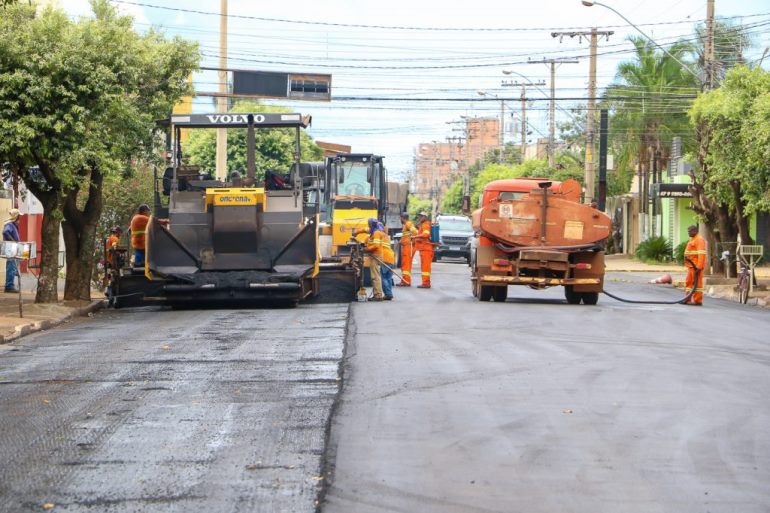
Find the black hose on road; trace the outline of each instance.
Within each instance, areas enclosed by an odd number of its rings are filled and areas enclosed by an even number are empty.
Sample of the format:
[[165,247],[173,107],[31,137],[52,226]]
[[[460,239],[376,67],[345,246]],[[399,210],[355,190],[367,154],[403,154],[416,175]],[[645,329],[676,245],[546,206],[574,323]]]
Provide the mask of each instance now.
[[[684,298],[674,301],[659,301],[637,300],[625,299],[610,293],[605,290],[601,292],[614,299],[625,303],[638,304],[657,304],[664,305],[683,304],[689,301],[696,291],[698,281],[701,271],[693,265],[694,271],[694,279],[693,283],[694,285],[692,289]],[[688,259],[691,264],[692,262]]]

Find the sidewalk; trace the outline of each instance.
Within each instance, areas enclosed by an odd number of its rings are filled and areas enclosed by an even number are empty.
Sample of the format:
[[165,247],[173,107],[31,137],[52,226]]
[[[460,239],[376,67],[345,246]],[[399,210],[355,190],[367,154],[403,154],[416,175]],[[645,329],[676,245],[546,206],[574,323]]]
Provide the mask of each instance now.
[[[642,283],[654,279],[663,274],[671,274],[673,279],[673,287],[684,288],[684,277],[686,273],[686,267],[672,263],[649,264],[634,259],[627,255],[607,255],[605,258],[606,272],[649,273],[649,280],[639,277],[632,279],[619,281],[637,282]],[[739,301],[736,289],[736,279],[726,279],[721,275],[713,275],[704,277],[704,294],[709,297]],[[749,304],[766,307],[770,307],[770,291],[761,289],[753,291],[749,299]],[[754,268],[758,283],[766,288],[770,288],[770,267],[765,266]]]
[[[670,263],[650,264],[636,260],[628,255],[614,255],[605,255],[606,272],[637,272],[686,273],[685,266],[674,263]],[[770,267],[766,266],[760,266],[755,268],[755,273],[758,279],[770,279]]]
[[[103,307],[105,302],[99,297],[98,291],[92,291],[93,301],[60,302],[56,304],[34,304],[36,278],[30,274],[23,274],[22,279],[22,302],[23,318],[19,318],[19,294],[4,293],[0,290],[0,344],[8,343],[30,333],[51,328],[79,316],[84,316]],[[62,297],[64,279],[59,280],[60,298]]]

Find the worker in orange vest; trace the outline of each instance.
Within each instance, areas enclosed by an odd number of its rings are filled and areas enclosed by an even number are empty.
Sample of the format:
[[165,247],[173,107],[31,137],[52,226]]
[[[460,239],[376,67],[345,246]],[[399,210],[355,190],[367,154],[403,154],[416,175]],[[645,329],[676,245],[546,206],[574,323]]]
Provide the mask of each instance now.
[[401,267],[402,275],[401,282],[396,286],[407,287],[411,286],[411,273],[413,258],[415,251],[413,238],[418,232],[413,222],[409,220],[409,215],[406,211],[400,214],[402,225],[402,236],[400,240],[401,256]]
[[105,260],[109,267],[112,267],[114,262],[114,249],[118,246],[122,232],[122,228],[119,226],[115,226],[110,230],[110,234],[105,243]]
[[431,224],[427,212],[420,212],[418,215],[418,233],[413,236],[415,242],[414,247],[420,253],[421,267],[421,283],[417,288],[431,288],[431,268],[434,252],[434,247],[431,241]]
[[[395,263],[395,256],[388,236],[382,223],[375,218],[368,219],[369,232],[364,242],[365,246],[365,252],[371,255],[369,259],[369,265],[372,287],[372,296],[368,301],[382,301],[393,300],[393,295],[392,286],[393,282],[392,267]],[[359,231],[357,235],[363,233]]]
[[[702,306],[703,296],[703,276],[706,265],[707,256],[706,241],[699,234],[699,228],[695,225],[688,226],[688,234],[690,238],[685,249],[684,255],[687,271],[685,293],[688,296],[694,287],[695,291],[690,299],[684,303],[698,306]],[[695,271],[699,270],[697,284],[695,281]]]
[[[151,215],[150,207],[146,204],[143,204],[138,207],[137,213],[133,217],[130,224],[131,240],[131,245],[134,251],[134,267],[143,267],[145,264],[146,238],[146,231]],[[156,219],[161,225],[168,225],[169,219]]]

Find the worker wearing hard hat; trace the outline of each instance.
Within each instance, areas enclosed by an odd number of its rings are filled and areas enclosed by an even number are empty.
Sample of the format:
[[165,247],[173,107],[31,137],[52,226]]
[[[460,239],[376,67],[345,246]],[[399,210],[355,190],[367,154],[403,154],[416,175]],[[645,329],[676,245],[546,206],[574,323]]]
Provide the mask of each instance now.
[[[18,242],[20,239],[18,228],[20,213],[19,209],[11,208],[8,212],[8,218],[5,222],[3,228],[3,241],[9,241]],[[5,292],[10,293],[18,293],[19,291],[16,287],[15,282],[18,272],[18,261],[9,257],[6,261],[6,269]]]
[[427,212],[420,212],[418,215],[418,233],[413,236],[415,243],[415,249],[420,252],[421,268],[421,283],[417,288],[431,288],[431,264],[433,259],[434,251],[433,243],[431,241],[431,224]]
[[400,240],[401,258],[401,269],[402,275],[401,282],[396,285],[407,287],[411,286],[411,273],[413,258],[415,250],[413,237],[419,232],[410,219],[408,212],[402,212],[400,216],[402,224],[402,236]]
[[[690,238],[685,249],[684,255],[687,272],[685,287],[685,294],[688,295],[694,290],[692,297],[685,304],[701,306],[703,301],[703,275],[705,268],[707,258],[706,241],[699,234],[699,228],[695,225],[688,226],[688,234]],[[695,276],[696,269],[698,272],[698,278],[696,283]]]

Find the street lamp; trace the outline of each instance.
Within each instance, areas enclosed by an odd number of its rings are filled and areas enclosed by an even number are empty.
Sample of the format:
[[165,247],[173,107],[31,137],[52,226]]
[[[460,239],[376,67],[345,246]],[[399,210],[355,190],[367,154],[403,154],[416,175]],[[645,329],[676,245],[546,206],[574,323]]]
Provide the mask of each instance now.
[[655,41],[627,18],[611,6],[596,1],[588,0],[581,0],[581,2],[584,6],[589,7],[596,5],[607,8],[619,16],[649,41],[678,63],[687,71],[695,77],[700,83],[701,78],[698,74],[691,70],[690,67],[685,64],[663,47]]
[[500,99],[501,105],[500,119],[499,126],[499,143],[500,145],[498,162],[503,163],[504,143],[504,109],[505,105],[504,100],[495,94],[486,92],[482,90],[478,90],[477,93],[481,96],[488,96],[496,99]]

